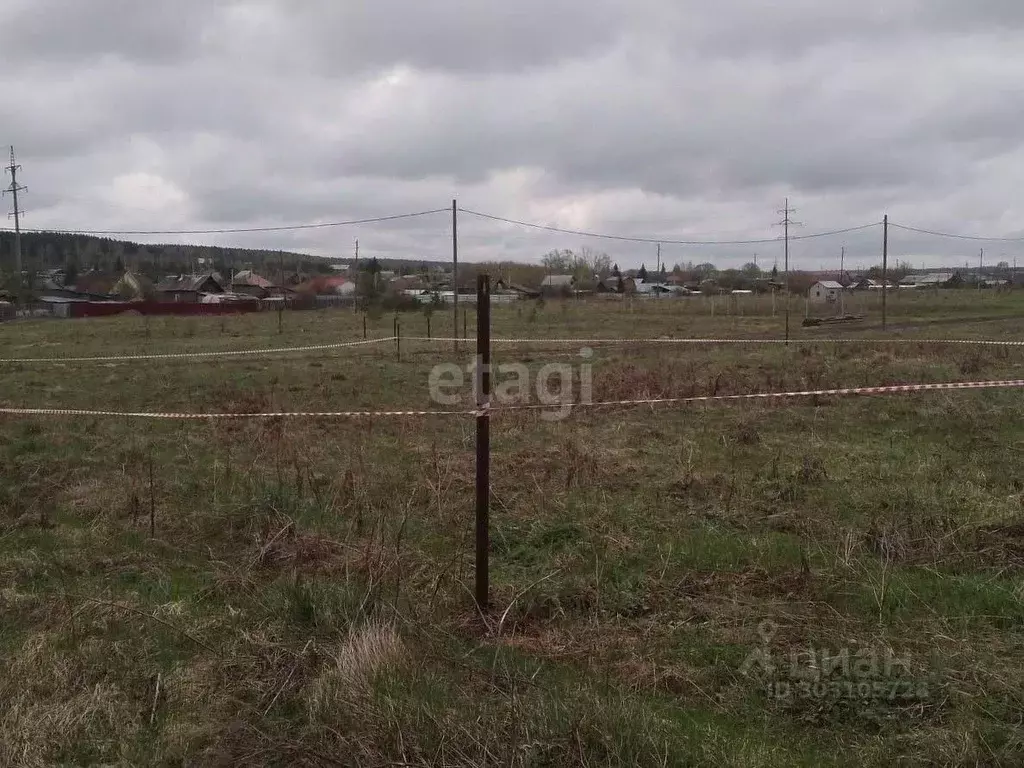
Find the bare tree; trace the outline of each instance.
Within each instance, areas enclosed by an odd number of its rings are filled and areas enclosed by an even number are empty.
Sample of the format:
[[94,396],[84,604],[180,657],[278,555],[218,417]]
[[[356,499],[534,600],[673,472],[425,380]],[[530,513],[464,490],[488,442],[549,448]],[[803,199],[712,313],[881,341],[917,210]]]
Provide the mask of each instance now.
[[546,270],[550,273],[559,273],[563,274],[571,272],[575,266],[576,256],[572,251],[567,249],[561,250],[555,249],[543,255],[541,261]]

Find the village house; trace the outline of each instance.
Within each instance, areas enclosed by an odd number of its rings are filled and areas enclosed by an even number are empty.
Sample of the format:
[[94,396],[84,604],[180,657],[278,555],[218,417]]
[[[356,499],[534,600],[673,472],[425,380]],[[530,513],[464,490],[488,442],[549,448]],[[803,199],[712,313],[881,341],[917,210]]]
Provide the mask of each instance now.
[[428,289],[428,283],[422,276],[416,275],[403,275],[392,280],[388,286],[388,290],[394,293],[405,293],[410,291],[414,291],[418,294]]
[[902,288],[950,288],[963,286],[964,280],[958,271],[941,271],[928,273],[913,273],[903,278],[898,285]]
[[65,295],[70,298],[74,294],[79,294],[83,297],[87,296],[96,297],[105,297],[109,296],[113,287],[120,279],[120,275],[96,270],[90,270],[79,275],[73,285],[67,285],[63,287],[63,294],[60,287],[55,284],[48,284],[43,288],[49,295]]
[[[883,281],[871,278],[861,277],[856,279],[845,288],[850,291],[858,291],[881,290],[883,287]],[[896,287],[893,283],[887,281],[886,288],[891,289]]]
[[567,295],[573,293],[576,282],[575,276],[571,275],[548,275],[541,281],[541,292],[548,295],[561,294]]
[[112,298],[136,301],[154,298],[155,292],[154,283],[144,276],[129,270],[120,275],[90,271],[78,277],[73,287],[58,287],[55,282],[48,282],[44,289],[47,295],[56,297],[86,299],[107,299]]
[[259,299],[267,298],[273,294],[275,287],[272,282],[251,270],[243,270],[235,274],[231,282],[231,288],[234,293],[241,294]]
[[343,276],[321,275],[311,278],[304,282],[295,289],[297,293],[308,295],[331,296],[353,296],[356,291],[356,282]]
[[625,293],[646,296],[657,296],[675,293],[673,287],[663,283],[652,281],[647,281],[637,277],[625,278],[623,282]]
[[109,292],[113,297],[134,301],[140,301],[154,298],[156,294],[155,286],[149,278],[132,271],[126,271],[115,283]]
[[159,300],[169,302],[181,302],[198,303],[202,301],[202,297],[208,295],[219,295],[225,293],[225,289],[217,279],[213,272],[200,275],[187,275],[167,276],[156,285],[156,295]]
[[624,279],[619,275],[609,275],[597,281],[595,288],[596,292],[601,293],[620,293],[624,291]]
[[839,297],[843,290],[843,286],[839,282],[830,280],[825,280],[814,283],[810,288],[808,292],[808,299],[814,303],[832,303],[838,301]]
[[850,273],[845,273],[845,277],[837,278],[835,281],[841,285],[844,292],[850,292],[854,290],[854,286],[858,283],[861,277],[848,275]]
[[495,284],[494,289],[495,293],[502,294],[514,294],[525,299],[533,299],[537,298],[541,295],[539,291],[519,284],[508,281],[503,278],[499,278]]

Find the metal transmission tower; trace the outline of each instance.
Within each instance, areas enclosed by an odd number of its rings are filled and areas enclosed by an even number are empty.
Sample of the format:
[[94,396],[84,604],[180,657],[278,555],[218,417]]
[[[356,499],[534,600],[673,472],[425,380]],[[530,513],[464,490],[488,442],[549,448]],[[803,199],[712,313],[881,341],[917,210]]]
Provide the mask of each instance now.
[[789,216],[797,210],[791,208],[790,209],[787,196],[784,208],[777,212],[784,216],[783,220],[776,225],[784,227],[784,251],[785,289],[786,293],[785,306],[785,341],[788,346],[790,322],[790,295],[789,272],[789,230],[791,226],[800,226],[799,222],[793,221]]
[[20,299],[20,292],[22,284],[22,264],[20,218],[21,212],[19,205],[18,192],[28,191],[25,186],[19,185],[17,178],[17,173],[22,167],[15,162],[14,146],[10,146],[10,164],[5,168],[11,177],[11,184],[2,191],[4,195],[11,193],[13,200],[13,210],[8,217],[13,217],[15,230],[14,253],[14,261],[15,283]]

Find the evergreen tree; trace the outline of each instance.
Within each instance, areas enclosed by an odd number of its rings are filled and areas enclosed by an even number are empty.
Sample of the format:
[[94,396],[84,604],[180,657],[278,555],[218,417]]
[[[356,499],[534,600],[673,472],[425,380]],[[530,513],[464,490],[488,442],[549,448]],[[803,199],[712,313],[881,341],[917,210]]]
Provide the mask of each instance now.
[[646,281],[647,277],[647,272],[646,268],[644,264],[642,264],[640,269],[638,272],[638,277],[642,280]]

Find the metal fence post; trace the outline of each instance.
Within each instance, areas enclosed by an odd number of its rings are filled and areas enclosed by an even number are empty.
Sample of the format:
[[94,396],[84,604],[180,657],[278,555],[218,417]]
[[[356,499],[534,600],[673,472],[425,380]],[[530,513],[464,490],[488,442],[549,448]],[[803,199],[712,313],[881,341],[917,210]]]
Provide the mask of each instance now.
[[477,280],[477,332],[476,391],[478,412],[476,418],[476,479],[475,594],[477,606],[482,611],[488,607],[489,595],[489,411],[491,388],[490,361],[490,285],[489,276],[480,274]]

